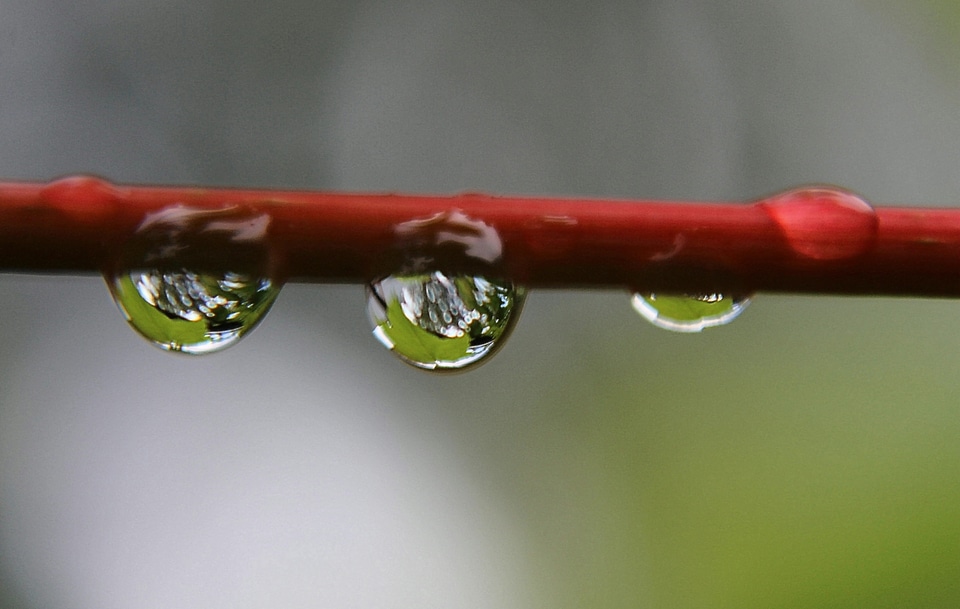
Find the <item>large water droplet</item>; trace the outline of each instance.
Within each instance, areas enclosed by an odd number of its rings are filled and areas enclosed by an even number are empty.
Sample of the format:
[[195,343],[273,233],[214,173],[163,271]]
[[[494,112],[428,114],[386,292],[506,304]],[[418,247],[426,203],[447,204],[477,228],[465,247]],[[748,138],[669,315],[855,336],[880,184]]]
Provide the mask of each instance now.
[[132,327],[145,338],[161,349],[192,354],[203,354],[218,351],[236,342],[259,323],[279,294],[280,286],[270,278],[268,253],[264,241],[269,218],[233,209],[210,211],[175,206],[149,216],[144,220],[120,257],[104,275],[113,298]]
[[729,295],[718,293],[695,295],[683,295],[647,294],[635,293],[632,298],[632,304],[635,310],[657,327],[679,332],[699,332],[703,329],[727,324],[740,315],[750,302],[750,297]]
[[145,338],[162,349],[192,354],[202,354],[218,351],[236,342],[259,322],[279,294],[279,289],[268,279],[229,272],[222,275],[194,273],[186,269],[174,271],[154,269],[139,269],[120,273],[107,280],[112,296],[130,324]]
[[369,284],[367,290],[368,315],[376,338],[409,365],[428,370],[461,370],[484,361],[501,347],[520,314],[524,293],[523,289],[509,281],[499,279],[503,252],[503,242],[494,226],[469,217],[460,210],[448,210],[422,218],[415,218],[394,226],[395,247],[383,257],[378,279]]
[[761,206],[778,225],[791,248],[800,255],[811,259],[824,261],[850,258],[866,252],[874,243],[878,227],[878,219],[874,210],[865,200],[853,193],[842,189],[829,187],[812,187],[788,191],[760,202]]
[[515,323],[522,305],[523,290],[509,282],[493,280],[478,276],[450,275],[437,271],[428,273],[389,276],[368,285],[368,313],[375,337],[404,361],[418,368],[429,370],[460,370],[480,362],[497,350]]

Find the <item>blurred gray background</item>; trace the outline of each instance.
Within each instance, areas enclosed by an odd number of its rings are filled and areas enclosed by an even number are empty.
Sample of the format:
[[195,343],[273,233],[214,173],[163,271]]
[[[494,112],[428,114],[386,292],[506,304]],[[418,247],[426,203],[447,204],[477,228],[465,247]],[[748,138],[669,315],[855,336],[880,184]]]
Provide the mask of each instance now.
[[[940,301],[763,295],[731,326],[693,336],[658,331],[631,311],[626,293],[533,292],[508,346],[483,368],[458,376],[431,376],[400,364],[369,335],[361,286],[288,286],[259,330],[224,353],[198,359],[161,353],[128,329],[99,278],[1,276],[0,285],[0,606],[33,609],[398,607],[956,608],[960,592],[960,304]],[[840,183],[879,203],[953,205],[960,201],[960,8],[953,0],[900,2],[837,0],[663,0],[640,2],[249,2],[0,0],[0,177],[45,180],[65,173],[94,172],[117,182],[430,192],[454,191],[745,200],[809,182]]]

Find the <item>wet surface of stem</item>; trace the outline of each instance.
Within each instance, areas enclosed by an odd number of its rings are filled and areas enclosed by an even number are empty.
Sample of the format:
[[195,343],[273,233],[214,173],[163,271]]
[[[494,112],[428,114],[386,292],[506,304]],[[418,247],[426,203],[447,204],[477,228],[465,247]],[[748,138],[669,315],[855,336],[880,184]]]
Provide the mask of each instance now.
[[[148,215],[177,204],[207,210],[241,209],[270,219],[265,241],[281,281],[363,283],[381,275],[383,266],[397,248],[398,228],[413,220],[464,214],[491,228],[504,248],[492,272],[530,287],[574,288],[583,287],[616,288],[645,292],[692,293],[777,291],[782,292],[934,296],[960,296],[960,210],[880,207],[875,209],[850,191],[826,187],[795,189],[751,204],[499,196],[472,194],[445,196],[340,193],[114,185],[97,178],[76,175],[49,183],[0,183],[0,272],[95,273],[107,268]],[[445,261],[441,253],[435,261],[438,269],[466,273],[476,272],[458,256]],[[209,256],[209,271],[229,271],[230,261]]]

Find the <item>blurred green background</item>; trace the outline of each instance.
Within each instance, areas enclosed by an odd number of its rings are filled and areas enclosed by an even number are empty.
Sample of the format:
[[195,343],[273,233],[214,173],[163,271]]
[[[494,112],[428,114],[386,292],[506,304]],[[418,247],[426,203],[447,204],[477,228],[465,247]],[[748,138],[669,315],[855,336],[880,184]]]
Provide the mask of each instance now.
[[[361,287],[288,285],[260,329],[223,354],[194,359],[158,352],[127,329],[99,278],[5,276],[0,285],[0,597],[4,606],[32,608],[349,607],[954,608],[960,605],[960,340],[956,302],[762,294],[734,324],[697,335],[676,335],[653,328],[631,310],[627,293],[533,291],[511,341],[489,364],[461,376],[432,376],[401,365],[370,336]],[[955,205],[960,189],[960,5],[950,0],[883,2],[879,0],[571,2],[324,3],[0,0],[0,176],[46,180],[64,173],[95,172],[116,181],[432,192],[478,191],[745,200],[813,181],[841,184],[878,203]]]

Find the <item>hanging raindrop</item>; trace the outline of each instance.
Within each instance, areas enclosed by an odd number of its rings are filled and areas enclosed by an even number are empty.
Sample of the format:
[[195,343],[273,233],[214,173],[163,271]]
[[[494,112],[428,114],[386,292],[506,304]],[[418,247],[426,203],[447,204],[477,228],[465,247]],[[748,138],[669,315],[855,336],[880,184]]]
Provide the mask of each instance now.
[[234,343],[259,323],[279,294],[280,286],[270,278],[268,257],[264,239],[269,221],[268,216],[255,216],[235,209],[205,211],[176,206],[147,217],[105,278],[112,296],[130,325],[145,338],[161,349],[192,354],[203,354],[219,351]]
[[404,361],[418,368],[429,370],[461,370],[486,358],[500,346],[519,315],[524,291],[509,282],[490,280],[480,276],[450,275],[435,271],[423,274],[393,275],[371,283],[368,287],[368,313],[375,337]]
[[468,217],[457,209],[401,223],[394,228],[397,243],[392,261],[387,263],[387,272],[367,286],[367,309],[374,336],[404,362],[421,369],[438,371],[461,370],[484,361],[501,347],[520,314],[525,290],[509,281],[497,279],[497,269],[503,254],[502,242],[496,230],[488,224]]
[[716,293],[697,295],[671,295],[647,293],[635,293],[632,298],[632,306],[642,316],[657,327],[677,332],[693,333],[708,328],[727,324],[739,316],[750,303],[750,297],[734,296]]
[[176,271],[147,270],[140,269],[120,273],[108,280],[111,294],[130,324],[145,338],[162,349],[192,354],[202,354],[218,351],[234,343],[257,324],[275,300],[280,291],[267,279],[229,272],[222,275],[200,274],[184,269]]

